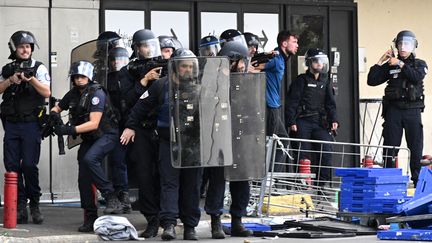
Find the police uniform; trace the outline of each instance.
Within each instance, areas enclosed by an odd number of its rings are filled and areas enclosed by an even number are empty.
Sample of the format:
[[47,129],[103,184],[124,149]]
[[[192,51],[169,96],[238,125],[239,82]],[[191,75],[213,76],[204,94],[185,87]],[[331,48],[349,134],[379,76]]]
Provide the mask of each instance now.
[[114,194],[114,190],[113,186],[106,176],[101,164],[105,156],[114,148],[116,143],[119,138],[116,120],[109,101],[105,92],[98,84],[89,83],[82,94],[76,86],[61,99],[58,105],[62,110],[70,110],[71,120],[70,118],[71,125],[76,126],[89,121],[90,112],[103,112],[103,114],[97,130],[80,134],[83,140],[78,151],[78,155],[79,171],[78,180],[81,202],[81,207],[86,210],[86,213],[92,216],[97,215],[97,207],[95,203],[94,196],[92,189],[93,182],[105,198],[109,197]]
[[[119,194],[119,198],[123,205],[124,213],[129,213],[131,209],[127,191],[128,191],[128,178],[126,158],[127,146],[122,145],[119,139],[117,139],[115,147],[110,153],[108,157],[112,169],[111,173],[112,177],[112,181],[114,188]],[[125,120],[125,106],[124,101],[121,96],[120,84],[119,77],[119,71],[113,71],[108,74],[107,79],[107,89],[113,109],[119,122],[119,131],[123,131],[124,127]]]
[[186,227],[197,227],[200,218],[199,199],[199,185],[202,169],[198,168],[177,169],[173,167],[171,163],[169,121],[168,88],[168,78],[164,77],[154,82],[150,88],[141,97],[131,111],[126,127],[133,129],[140,127],[142,119],[146,120],[146,115],[153,113],[157,108],[157,129],[159,137],[159,168],[161,188],[160,203],[160,223],[165,228],[169,225],[176,225],[178,217]]
[[[287,122],[288,126],[297,125],[297,137],[301,139],[311,139],[329,141],[333,140],[329,132],[332,124],[337,122],[336,105],[332,89],[326,74],[319,74],[319,78],[316,80],[313,74],[307,69],[306,73],[299,75],[291,84],[289,93],[287,99]],[[330,144],[322,144],[322,158],[319,179],[326,181],[331,179],[331,170],[326,166],[331,166],[331,153],[329,153],[332,149]],[[306,151],[311,150],[311,143],[302,143],[301,146],[302,151]],[[301,159],[308,158],[304,152],[299,155]]]
[[[10,85],[3,93],[3,101],[1,104],[1,115],[3,126],[5,130],[4,145],[4,162],[6,171],[18,173],[18,204],[26,204],[29,197],[31,205],[36,199],[38,203],[41,189],[39,185],[38,170],[38,164],[40,155],[41,135],[40,127],[38,121],[38,116],[45,104],[45,98],[37,92],[35,88],[27,82],[23,81],[19,85],[15,84]],[[34,74],[35,78],[45,85],[50,86],[51,80],[47,68],[40,62],[30,59],[29,60],[20,62],[15,61],[4,66],[0,74],[0,82],[5,80],[14,74],[17,68],[25,63],[28,68],[26,72]]]
[[[401,68],[398,66],[391,66],[387,63],[380,65],[376,64],[370,68],[367,81],[368,85],[375,86],[387,82],[383,99],[383,115],[385,122],[383,128],[384,145],[391,146],[400,146],[403,130],[404,128],[407,145],[411,152],[410,167],[413,183],[416,185],[421,167],[420,162],[422,157],[423,145],[423,127],[421,119],[421,114],[425,107],[423,89],[424,91],[423,80],[427,72],[427,66],[425,61],[416,58],[412,53],[408,58],[403,60],[405,65]],[[397,155],[398,151],[389,149],[384,151],[384,156],[386,156],[386,167],[395,167],[393,158]]]
[[[159,146],[156,136],[156,116],[153,114],[144,118],[140,121],[138,126],[134,127],[135,133],[135,138],[134,142],[128,146],[127,157],[130,161],[129,168],[129,172],[133,171],[136,173],[129,173],[134,177],[130,179],[138,184],[139,192],[139,210],[146,218],[148,222],[153,220],[158,219],[159,209],[160,184],[158,166]],[[141,85],[140,81],[145,71],[137,71],[137,66],[145,65],[146,60],[136,60],[131,62],[120,70],[120,79],[122,103],[121,105],[126,112],[123,112],[125,121],[128,119],[132,107],[136,104],[140,97],[148,88],[152,86],[151,82],[146,88]]]

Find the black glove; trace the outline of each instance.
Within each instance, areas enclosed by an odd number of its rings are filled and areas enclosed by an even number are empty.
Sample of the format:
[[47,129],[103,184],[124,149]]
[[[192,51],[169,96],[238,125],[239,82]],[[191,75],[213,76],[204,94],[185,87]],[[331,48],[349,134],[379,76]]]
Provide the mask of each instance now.
[[75,126],[67,125],[59,125],[55,126],[55,133],[58,135],[76,135],[76,131]]
[[61,119],[60,113],[59,113],[52,111],[51,111],[49,115],[50,119],[55,121]]

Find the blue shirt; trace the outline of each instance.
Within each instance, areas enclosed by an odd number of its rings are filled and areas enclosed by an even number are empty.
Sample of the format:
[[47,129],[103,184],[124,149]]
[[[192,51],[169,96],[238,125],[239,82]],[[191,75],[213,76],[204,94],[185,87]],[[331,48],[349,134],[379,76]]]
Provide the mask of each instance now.
[[279,108],[281,105],[281,99],[280,95],[281,89],[281,84],[283,77],[285,69],[285,60],[283,56],[284,55],[281,50],[277,48],[280,54],[271,59],[265,66],[263,70],[266,72],[266,102],[268,107],[273,108]]

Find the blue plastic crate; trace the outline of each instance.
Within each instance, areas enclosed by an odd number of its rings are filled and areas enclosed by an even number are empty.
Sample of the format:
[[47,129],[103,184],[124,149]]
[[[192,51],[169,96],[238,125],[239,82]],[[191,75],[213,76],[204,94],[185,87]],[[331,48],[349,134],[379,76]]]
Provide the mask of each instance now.
[[418,198],[414,198],[403,205],[402,208],[406,215],[410,215],[427,214],[429,211],[429,205],[432,204],[432,194],[424,195],[425,196]]
[[374,185],[368,184],[360,185],[356,185],[349,183],[344,183],[340,185],[341,191],[348,191],[356,193],[365,192],[384,191],[399,190],[397,191],[407,190],[407,186],[405,183],[391,184],[382,184]]
[[356,191],[341,191],[340,194],[340,198],[355,198],[353,197],[366,199],[381,198],[388,198],[397,199],[402,198],[406,196],[406,190],[389,190],[387,191],[368,191],[364,192]]
[[427,167],[428,166],[423,166],[421,169],[415,191],[414,196],[415,199],[420,198],[425,195],[432,194],[432,170]]
[[342,181],[342,184],[351,183],[355,185],[374,184],[398,184],[402,183],[407,184],[409,180],[409,176],[383,176],[379,177],[359,177],[361,178],[355,177],[343,177],[341,181]]
[[[253,231],[270,231],[271,229],[272,228],[268,225],[266,225],[258,223],[243,223],[243,224],[245,227],[246,228]],[[221,223],[225,226],[230,229],[231,229],[231,223]]]
[[424,241],[428,241],[432,240],[432,230],[410,229],[397,229],[399,230],[379,231],[377,233],[377,237],[382,240],[407,240]]
[[346,212],[369,212],[369,206],[365,204],[348,204],[340,203],[339,210],[339,211]]
[[402,176],[402,169],[398,168],[338,168],[334,171],[336,176],[345,177],[370,177],[389,176]]

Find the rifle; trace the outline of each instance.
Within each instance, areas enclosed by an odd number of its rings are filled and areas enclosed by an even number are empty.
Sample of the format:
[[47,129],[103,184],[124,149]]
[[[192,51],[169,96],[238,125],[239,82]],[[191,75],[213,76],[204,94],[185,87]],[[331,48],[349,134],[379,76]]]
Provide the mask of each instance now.
[[259,64],[263,63],[267,63],[268,62],[277,55],[279,54],[277,53],[267,53],[263,52],[261,53],[255,54],[251,59],[252,64],[253,62],[252,66],[256,67],[260,65]]
[[168,72],[167,68],[168,64],[168,60],[157,57],[159,58],[154,58],[147,60],[141,60],[133,62],[129,66],[129,70],[133,76],[139,80],[141,80],[147,73],[153,69],[158,67],[162,67],[160,74],[160,78],[166,76]]
[[[46,113],[45,107],[39,114],[39,116],[38,116],[41,121],[41,127],[42,125],[41,131],[42,139],[43,139],[49,136],[53,136],[55,135],[54,131],[56,126],[63,125],[63,122],[61,118],[59,113],[51,112],[48,116]],[[57,135],[57,139],[59,151],[59,155],[64,155],[65,153],[64,147],[65,147],[64,143],[64,139],[62,135]],[[59,101],[59,100],[54,97],[50,97],[50,103],[53,104]]]

